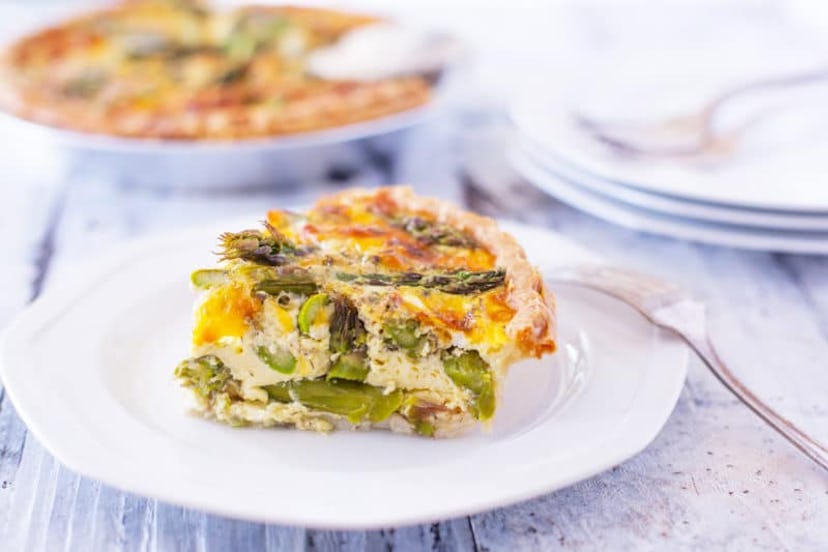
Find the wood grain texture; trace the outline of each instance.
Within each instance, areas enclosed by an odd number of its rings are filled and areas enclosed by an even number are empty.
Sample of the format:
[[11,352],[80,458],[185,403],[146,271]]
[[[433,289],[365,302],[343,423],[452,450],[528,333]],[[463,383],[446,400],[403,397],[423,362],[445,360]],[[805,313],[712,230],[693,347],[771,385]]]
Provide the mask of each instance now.
[[[735,400],[697,361],[693,363],[674,414],[651,446],[620,466],[567,489],[510,507],[441,523],[364,532],[322,531],[236,521],[120,492],[64,469],[28,432],[0,387],[0,551],[37,550],[211,551],[242,550],[302,551],[603,550],[824,550],[828,541],[828,478]],[[0,258],[5,259],[0,275],[0,328],[36,294],[76,265],[115,249],[126,239],[173,231],[194,224],[262,211],[271,206],[304,204],[315,196],[347,185],[410,182],[423,192],[463,200],[481,212],[502,213],[551,228],[615,261],[672,280],[694,291],[708,302],[716,345],[727,362],[763,399],[822,439],[828,441],[828,259],[737,251],[654,237],[619,228],[580,213],[508,177],[481,143],[492,117],[468,110],[410,135],[398,151],[370,145],[347,167],[331,167],[326,179],[289,193],[269,188],[201,194],[167,189],[145,190],[92,179],[82,167],[41,169],[37,162],[0,168],[4,197],[0,228]],[[497,190],[485,197],[464,188],[463,170]]]

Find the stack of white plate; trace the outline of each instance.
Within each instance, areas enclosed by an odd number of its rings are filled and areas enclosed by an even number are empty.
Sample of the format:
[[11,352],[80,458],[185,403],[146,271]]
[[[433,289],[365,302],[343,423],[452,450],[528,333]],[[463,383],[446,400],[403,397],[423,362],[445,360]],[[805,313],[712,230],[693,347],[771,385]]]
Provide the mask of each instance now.
[[621,157],[603,148],[579,127],[574,116],[573,103],[553,94],[534,91],[517,98],[510,108],[510,115],[518,134],[510,154],[511,163],[529,181],[562,201],[591,214],[626,227],[682,239],[740,248],[814,254],[828,254],[828,132],[821,135],[796,133],[788,139],[776,139],[772,144],[755,139],[730,157],[705,164],[663,159]]

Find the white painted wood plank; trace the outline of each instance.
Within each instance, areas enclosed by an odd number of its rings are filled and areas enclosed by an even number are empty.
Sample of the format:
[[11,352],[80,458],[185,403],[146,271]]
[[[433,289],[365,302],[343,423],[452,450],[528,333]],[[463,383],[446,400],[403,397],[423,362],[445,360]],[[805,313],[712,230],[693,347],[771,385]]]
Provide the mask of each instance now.
[[95,550],[124,550],[127,537],[123,522],[127,495],[123,493],[115,491],[100,484],[98,494],[93,502],[85,507],[88,513],[87,519],[90,526],[90,535],[87,541],[89,548]]
[[[36,162],[23,156],[9,156],[0,163],[0,186],[3,190],[2,215],[0,219],[0,256],[3,260],[0,278],[0,330],[30,300],[43,256],[49,254],[44,249],[44,233],[53,210],[59,186],[49,181],[49,170],[39,170]],[[40,489],[44,498],[49,496],[50,481],[56,474],[54,463],[35,448],[30,451],[25,450],[27,438],[25,427],[17,416],[0,382],[0,537],[6,527],[14,528],[16,541],[23,544],[31,537],[39,540],[46,533],[30,533],[26,522],[29,515],[42,519],[46,514],[42,508],[36,508],[32,501],[22,501],[13,509],[12,504],[14,495],[30,494],[36,489]],[[32,477],[20,486],[18,476],[21,470]]]
[[[695,363],[674,415],[651,448],[613,470],[560,492],[510,508],[463,519],[431,525],[366,532],[308,531],[303,529],[238,522],[124,494],[64,470],[25,431],[6,399],[0,402],[0,549],[218,550],[251,548],[273,550],[540,550],[561,548],[580,550],[714,549],[718,548],[815,550],[828,541],[828,484],[824,475],[730,396],[699,363]],[[828,264],[824,259],[739,252],[650,237],[603,223],[525,189],[512,190],[523,198],[521,217],[550,226],[617,261],[681,283],[709,300],[717,344],[732,367],[771,402],[814,432],[826,430],[825,318],[828,293]],[[259,212],[270,206],[306,201],[317,193],[338,188],[335,183],[320,183],[286,198],[268,190],[215,194],[195,194],[164,190],[151,191],[114,186],[104,182],[75,180],[56,220],[50,278],[58,277],[68,266],[107,252],[127,238],[159,232],[170,232],[194,223]],[[15,292],[12,301],[0,304],[0,327],[28,299],[40,244],[46,229],[49,209],[37,204],[59,197],[45,185],[43,193],[10,196],[16,219],[0,218],[0,231],[16,231],[22,239],[0,244],[0,254],[16,263],[17,270],[0,272],[0,285]],[[404,156],[366,168],[353,180],[371,185],[397,178],[417,183],[422,191],[457,198],[456,139],[424,135],[411,140]],[[436,144],[442,152],[431,160],[427,152]]]
[[366,536],[366,550],[373,551],[419,552],[426,550],[434,552],[444,552],[456,550],[462,551],[475,549],[474,537],[471,531],[471,527],[467,518],[461,518],[441,523],[431,524],[368,532]]
[[44,548],[50,534],[50,520],[56,495],[58,495],[59,506],[64,489],[57,493],[59,466],[55,459],[43,450],[32,438],[28,437],[17,472],[14,475],[15,483],[10,494],[11,501],[2,534],[2,542],[12,550],[38,550]]
[[823,338],[828,339],[828,284],[828,257],[780,255],[778,260],[783,269],[789,270],[791,276],[799,285],[803,296],[803,300],[810,304],[812,314],[816,318],[821,329]]
[[360,552],[366,548],[366,532],[330,531],[314,530],[316,531],[308,531],[306,545],[306,550],[316,552]]
[[[605,474],[561,492],[512,508],[472,518],[479,546],[495,550],[546,549],[553,548],[639,550],[668,548],[731,549],[817,549],[828,540],[828,528],[821,521],[828,511],[828,484],[820,470],[727,393],[698,361],[690,371],[686,387],[676,411],[655,443],[634,459]],[[776,256],[681,243],[617,228],[577,212],[552,200],[533,197],[531,202],[520,202],[519,217],[537,217],[540,210],[558,230],[613,260],[677,282],[707,299],[710,306],[714,340],[733,369],[765,399],[803,426],[825,439],[828,422],[824,412],[828,374],[823,367],[827,344],[814,313],[814,304],[803,297],[800,283],[779,267]],[[819,263],[791,256],[816,296],[828,287],[828,283],[808,270]]]
[[267,550],[279,552],[283,551],[288,552],[299,552],[305,549],[306,535],[306,531],[302,528],[271,525],[267,525],[265,529],[266,535]]
[[[757,430],[751,413],[736,405],[712,413],[710,408],[698,408],[686,390],[676,411],[656,441],[639,456],[595,478],[546,497],[507,509],[472,517],[480,547],[495,550],[546,550],[550,549],[595,550],[723,549],[744,550],[764,549],[818,550],[828,537],[824,524],[818,522],[828,505],[824,475],[772,432]],[[697,364],[691,373],[693,378],[706,376]]]

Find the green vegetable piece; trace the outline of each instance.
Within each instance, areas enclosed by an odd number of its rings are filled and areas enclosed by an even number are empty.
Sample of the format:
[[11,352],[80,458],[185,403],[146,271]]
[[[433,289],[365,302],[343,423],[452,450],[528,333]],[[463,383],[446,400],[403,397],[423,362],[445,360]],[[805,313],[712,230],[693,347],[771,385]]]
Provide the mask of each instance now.
[[244,230],[240,232],[229,232],[222,234],[219,238],[222,258],[226,260],[235,259],[240,259],[262,265],[269,266],[281,266],[289,263],[290,259],[301,252],[291,242],[274,227],[266,225],[265,231],[253,230]]
[[359,383],[343,381],[306,380],[296,383],[292,386],[296,399],[307,407],[346,416],[351,423],[358,423],[372,411],[379,390]]
[[416,433],[420,435],[429,437],[433,437],[435,430],[434,425],[430,422],[423,420],[415,420],[413,423],[413,428]]
[[91,71],[86,73],[76,76],[68,80],[63,86],[63,94],[68,97],[73,98],[81,98],[83,99],[90,98],[98,94],[106,83],[107,79],[106,74],[98,71]]
[[414,320],[407,320],[399,323],[389,322],[383,326],[384,331],[396,345],[407,350],[415,350],[421,343],[422,337],[417,335],[416,331],[420,325]]
[[257,49],[257,42],[254,37],[244,33],[235,33],[227,41],[224,46],[225,53],[231,58],[245,60],[251,58]]
[[469,390],[475,395],[474,409],[476,417],[481,420],[489,419],[494,413],[495,405],[494,383],[488,366],[476,351],[466,351],[458,356],[447,356],[443,362],[445,372],[456,384]]
[[289,382],[264,387],[271,399],[281,402],[290,402],[294,400],[312,409],[346,416],[351,423],[358,423],[366,419],[375,422],[382,422],[401,407],[404,398],[401,390],[386,394],[379,388],[356,382],[339,380],[329,381],[318,379]]
[[218,286],[227,283],[229,280],[227,273],[225,271],[218,269],[202,269],[194,271],[191,275],[191,281],[194,286],[201,289],[205,289]]
[[449,377],[457,384],[470,390],[475,393],[482,393],[490,383],[491,376],[488,369],[488,365],[483,360],[476,351],[466,351],[458,356],[448,356],[443,360],[444,369]]
[[349,282],[354,281],[360,277],[356,274],[352,274],[340,272],[337,272],[335,277],[341,281]]
[[345,353],[362,347],[366,340],[366,332],[364,326],[359,318],[358,311],[351,301],[341,296],[335,296],[334,301],[334,311],[331,318],[330,333],[330,348],[331,352]]
[[381,390],[373,387],[370,389],[376,389],[379,393],[369,414],[369,421],[377,423],[385,420],[398,410],[402,404],[405,396],[401,390],[396,390],[387,394],[383,394]]
[[321,310],[328,302],[328,294],[320,293],[311,296],[303,303],[299,310],[298,317],[298,326],[301,333],[306,335],[309,334],[310,328]]
[[340,272],[336,274],[337,279],[357,285],[384,286],[406,286],[436,289],[445,293],[461,295],[468,295],[480,293],[502,286],[505,282],[506,272],[501,269],[484,271],[472,271],[458,270],[442,272],[424,273],[409,272],[394,274],[369,273],[363,274],[350,274]]
[[476,399],[475,404],[477,417],[481,420],[488,420],[494,415],[496,404],[496,399],[493,386],[489,385]]
[[478,246],[475,240],[463,232],[448,225],[439,223],[435,221],[429,221],[419,217],[410,217],[399,220],[395,225],[409,233],[416,239],[422,243],[431,245],[436,244],[448,246],[468,248],[474,248]]
[[289,351],[279,348],[274,352],[264,346],[261,346],[256,349],[257,356],[270,368],[283,374],[290,374],[295,371],[296,363],[296,359]]
[[312,295],[317,292],[318,287],[313,281],[294,278],[281,278],[279,279],[269,279],[263,280],[254,285],[253,291],[266,293],[270,295],[278,295],[283,292],[288,293],[293,293],[299,295]]
[[265,386],[263,388],[271,399],[277,402],[288,403],[294,401],[290,394],[289,383],[279,383],[281,384],[276,384]]
[[364,354],[360,352],[353,352],[341,354],[332,365],[327,375],[327,379],[340,379],[363,382],[369,370]]
[[181,380],[183,385],[191,389],[201,398],[207,400],[212,398],[214,394],[224,392],[234,395],[238,393],[237,385],[229,370],[218,357],[211,354],[186,360],[178,364],[174,372],[175,376]]

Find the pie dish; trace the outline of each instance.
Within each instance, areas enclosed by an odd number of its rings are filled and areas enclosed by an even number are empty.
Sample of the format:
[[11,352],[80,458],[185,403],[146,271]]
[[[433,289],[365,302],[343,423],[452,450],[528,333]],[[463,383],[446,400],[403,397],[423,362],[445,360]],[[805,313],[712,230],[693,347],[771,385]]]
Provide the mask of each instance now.
[[198,292],[192,336],[192,356],[179,364],[174,373],[192,397],[197,411],[231,425],[286,425],[322,432],[340,428],[380,428],[441,438],[457,435],[494,416],[498,392],[508,366],[520,359],[540,356],[555,351],[554,298],[515,240],[491,219],[468,213],[444,201],[416,196],[409,187],[391,187],[372,190],[353,189],[323,199],[305,213],[274,210],[268,213],[262,229],[223,233],[220,238],[221,267],[196,270],[191,279]]
[[0,60],[0,108],[33,122],[82,132],[124,137],[176,140],[223,140],[290,135],[375,119],[424,105],[430,98],[431,86],[424,77],[408,76],[361,81],[320,79],[308,73],[306,59],[311,52],[337,42],[351,30],[380,22],[378,18],[323,9],[279,6],[242,6],[226,12],[209,10],[206,4],[195,0],[134,0],[86,15],[23,38],[9,47]]

